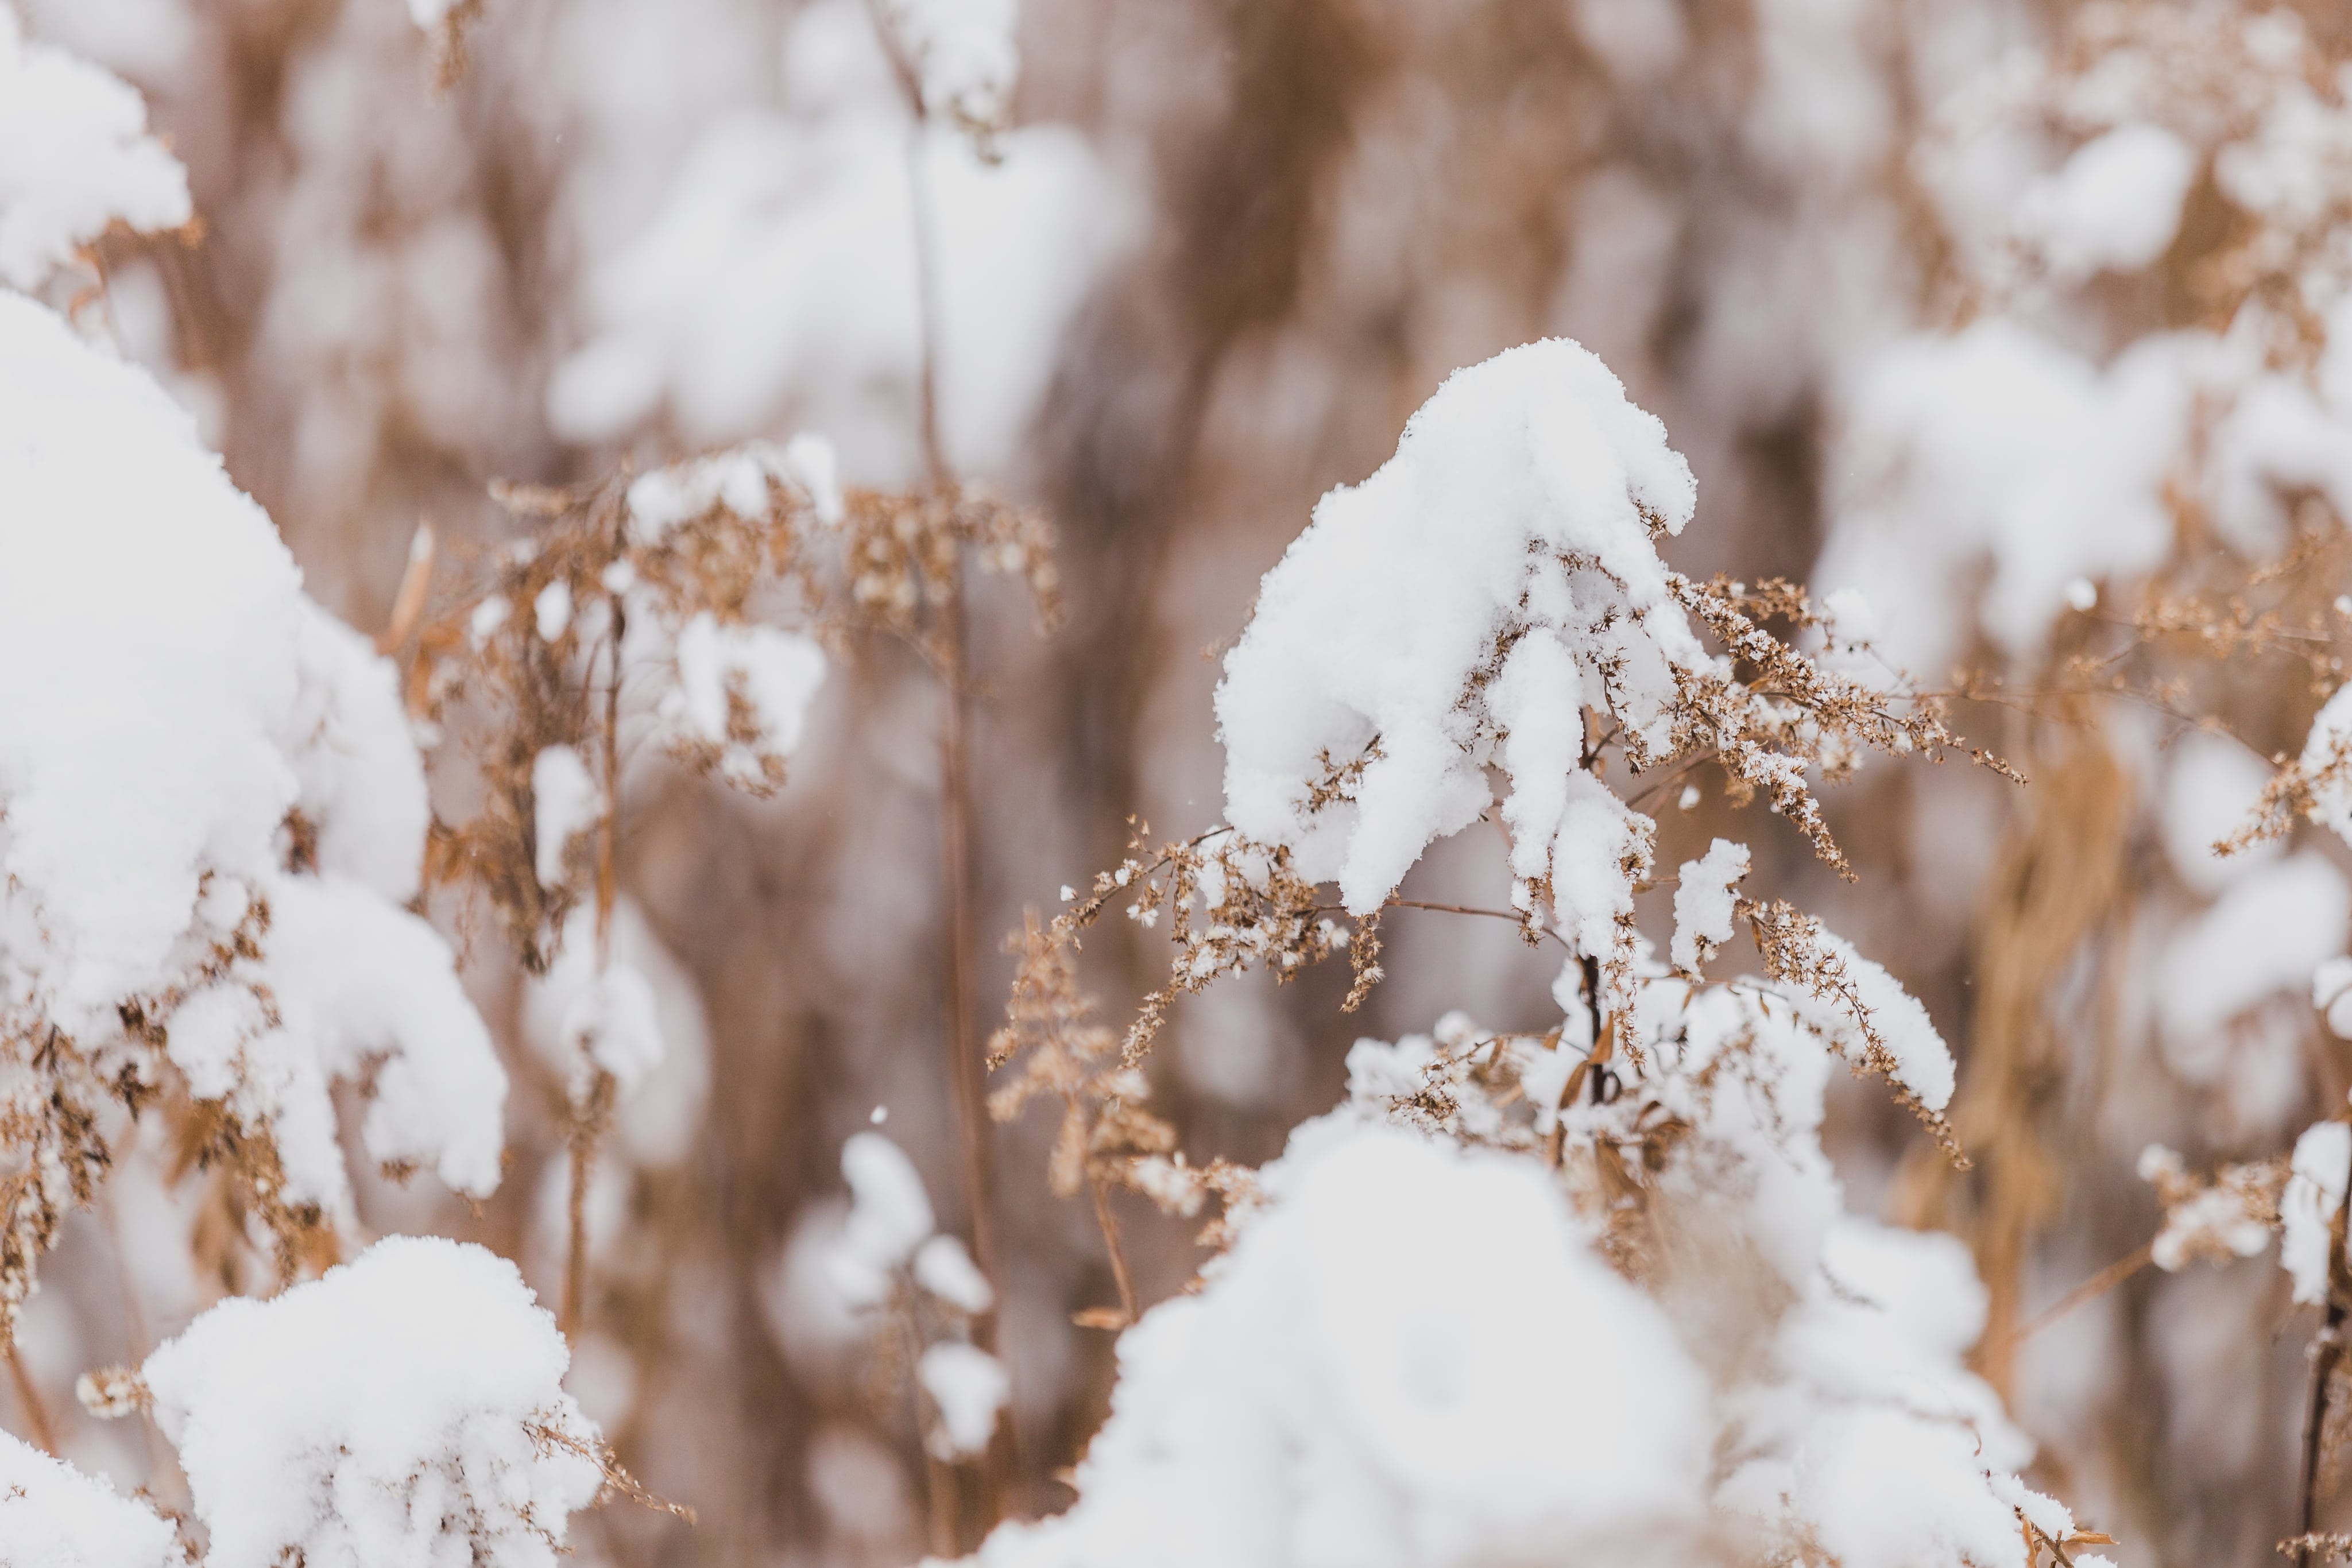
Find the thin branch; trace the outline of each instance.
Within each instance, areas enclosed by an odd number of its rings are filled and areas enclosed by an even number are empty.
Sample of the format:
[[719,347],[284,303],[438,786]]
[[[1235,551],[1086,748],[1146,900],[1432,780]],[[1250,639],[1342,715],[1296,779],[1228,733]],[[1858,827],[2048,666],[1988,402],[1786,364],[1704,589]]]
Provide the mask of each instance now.
[[2153,1244],[2151,1240],[2088,1278],[2024,1324],[2012,1331],[2009,1343],[2015,1346],[2068,1313],[2125,1282],[2153,1260]]

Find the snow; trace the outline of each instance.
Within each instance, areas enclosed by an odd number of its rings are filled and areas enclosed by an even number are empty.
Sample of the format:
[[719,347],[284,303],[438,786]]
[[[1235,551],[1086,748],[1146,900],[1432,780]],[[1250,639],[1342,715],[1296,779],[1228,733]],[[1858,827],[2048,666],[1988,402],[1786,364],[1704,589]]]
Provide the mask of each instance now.
[[265,1300],[225,1301],[152,1354],[142,1369],[158,1426],[177,1447],[197,1520],[210,1535],[206,1568],[268,1568],[296,1559],[313,1568],[372,1568],[385,1563],[469,1562],[486,1568],[554,1568],[572,1513],[593,1500],[603,1483],[594,1432],[561,1385],[570,1357],[551,1315],[537,1304],[513,1266],[479,1247],[431,1238],[392,1238],[317,1280]]
[[[0,297],[0,538],[17,569],[0,580],[0,1008],[26,1035],[51,1022],[91,1052],[134,1050],[120,1006],[137,1002],[167,1029],[170,1054],[202,1096],[229,1104],[251,1133],[278,1133],[293,1189],[334,1212],[347,1193],[326,1087],[335,1077],[374,1082],[363,1138],[379,1161],[429,1166],[459,1191],[485,1195],[497,1181],[505,1077],[438,936],[399,905],[415,894],[426,817],[422,773],[390,665],[310,601],[269,520],[197,443],[191,420],[142,372],[92,350],[55,314],[16,295]],[[240,925],[262,948],[206,986],[236,944]],[[283,831],[297,808],[310,835]],[[253,998],[274,998],[278,1024]]]
[[2169,246],[2179,227],[2182,205],[2200,162],[2196,152],[2171,132],[2155,124],[2135,123],[2111,130],[2079,147],[2060,168],[2029,186],[2020,200],[2017,220],[2020,234],[2036,246],[2056,274],[2079,279],[2103,269],[2133,270],[2152,265]]
[[2282,1221],[2281,1263],[2293,1281],[2293,1299],[2300,1304],[2322,1304],[2329,1298],[2333,1223],[2344,1204],[2348,1173],[2352,1173],[2352,1124],[2328,1120],[2310,1126],[2298,1138],[2292,1155],[2291,1175],[2279,1204]]
[[144,234],[178,228],[194,216],[185,169],[148,131],[145,104],[134,89],[95,66],[24,37],[15,10],[0,0],[0,282],[21,290],[33,290],[116,222]]
[[1021,67],[1016,37],[1019,16],[1018,0],[884,0],[883,12],[915,70],[927,113],[982,131],[1003,128]]
[[2338,956],[2328,959],[2315,969],[2313,976],[2313,1006],[2325,1014],[2330,1030],[2341,1039],[2352,1039],[2352,956]]
[[[1498,738],[1510,780],[1515,872],[1561,877],[1581,916],[1602,919],[1631,896],[1621,859],[1646,852],[1646,822],[1561,776],[1581,737],[1580,708],[1604,706],[1624,721],[1631,747],[1665,747],[1675,669],[1706,663],[1679,608],[1672,602],[1646,517],[1675,533],[1690,519],[1696,492],[1687,466],[1597,357],[1557,339],[1513,350],[1451,377],[1408,423],[1393,457],[1361,485],[1333,489],[1262,586],[1256,614],[1226,659],[1215,706],[1226,754],[1226,817],[1244,834],[1290,847],[1309,880],[1339,882],[1345,906],[1359,916],[1379,907],[1429,843],[1470,823],[1492,802],[1482,766]],[[1307,800],[1325,764],[1355,760],[1378,739],[1350,802],[1310,813]],[[1507,632],[1517,634],[1492,686],[1475,681]]]
[[2191,391],[2183,382],[2204,341],[2189,336],[2144,340],[2104,370],[2005,318],[1986,317],[1949,338],[1913,337],[1888,348],[1862,371],[1845,401],[1848,417],[1833,504],[1838,521],[1815,578],[1822,589],[1860,588],[1883,614],[1886,656],[1916,673],[1937,674],[1960,655],[1969,636],[1966,604],[1946,587],[1979,558],[1992,564],[1977,620],[1997,647],[2014,655],[2035,651],[2077,581],[2128,576],[2149,570],[2169,550],[2174,527],[2161,492],[2183,439]]
[[621,1093],[614,1113],[615,1139],[606,1149],[649,1166],[675,1166],[692,1153],[709,1085],[709,1020],[693,977],[665,946],[633,900],[616,897],[610,917],[609,955],[600,955],[593,904],[584,901],[572,909],[545,974],[526,982],[521,1012],[522,1036],[541,1059],[565,1079],[576,1096],[590,1088],[593,1067],[613,1073]]
[[[740,110],[713,120],[667,183],[666,202],[640,234],[589,273],[583,307],[588,330],[579,349],[557,366],[547,394],[551,424],[574,442],[611,441],[667,410],[686,442],[698,446],[743,439],[786,423],[823,428],[842,443],[848,470],[874,483],[912,479],[923,473],[915,415],[922,343],[908,137],[915,132],[860,0],[818,0],[797,14],[785,48],[790,103],[784,112]],[[965,135],[945,126],[924,134],[919,162],[937,222],[940,418],[948,458],[962,473],[1004,473],[1043,400],[1066,327],[1096,278],[1141,226],[1134,203],[1081,133],[1065,125],[1033,125],[989,138],[997,161],[990,163]],[[905,9],[935,42],[938,89],[982,114],[1011,80],[987,64],[1005,0],[906,0]]]
[[766,441],[749,441],[735,447],[648,473],[633,482],[627,494],[632,535],[643,543],[656,542],[677,526],[719,508],[744,521],[760,521],[770,513],[770,481],[794,487],[810,500],[823,522],[840,521],[844,505],[837,477],[837,460],[829,441],[805,431],[781,446]]
[[1731,936],[1737,903],[1737,886],[1749,871],[1750,854],[1747,846],[1719,838],[1713,840],[1705,857],[1681,864],[1674,903],[1675,932],[1670,953],[1676,972],[1696,977],[1715,953]]
[[140,1502],[121,1497],[105,1480],[90,1478],[8,1435],[0,1432],[0,1564],[7,1568],[180,1568],[183,1559],[176,1534],[171,1525]]
[[409,13],[414,23],[419,28],[429,32],[438,26],[460,5],[460,0],[407,0]]
[[711,757],[727,780],[752,788],[772,788],[780,779],[782,763],[799,746],[809,707],[826,674],[826,658],[820,645],[806,634],[766,625],[722,623],[708,611],[698,612],[679,630],[675,647],[677,684],[662,699],[661,713],[670,745],[689,754]]
[[2276,862],[2254,867],[2231,884],[2209,908],[2189,921],[2167,942],[2152,978],[2158,1026],[2168,1044],[2189,1047],[2214,1035],[2232,1019],[2276,992],[2304,993],[2320,964],[2343,953],[2352,930],[2352,891],[2338,870],[2316,851],[2305,850]]
[[2250,820],[2272,772],[2248,747],[2221,737],[2200,732],[2184,736],[2175,746],[2163,786],[2158,829],[2162,844],[2175,870],[2191,889],[2207,895],[2218,894],[2254,867],[2276,857],[2276,843],[2253,844],[2225,858],[2214,854],[2213,845],[2233,834]]
[[636,1087],[665,1059],[666,1042],[660,1021],[658,998],[650,980],[634,966],[615,958],[574,992],[562,1015],[562,1032],[576,1077],[584,1063],[611,1075],[623,1095]]
[[1010,1393],[1010,1382],[1001,1364],[989,1354],[963,1342],[945,1341],[927,1348],[918,1362],[917,1377],[939,1412],[940,1421],[932,1435],[932,1448],[940,1458],[952,1461],[985,1452]]
[[2317,779],[2312,800],[2314,819],[2348,843],[2352,843],[2352,768],[2338,769],[2336,778],[2328,779],[2325,772],[2339,755],[2352,757],[2352,685],[2344,685],[2332,695],[2315,717],[2299,760]]
[[541,887],[553,894],[570,881],[565,870],[569,850],[575,838],[594,829],[604,817],[603,793],[575,747],[558,744],[541,748],[533,758],[531,775],[534,818],[534,870]]
[[1055,1568],[1099,1563],[1260,1565],[1349,1562],[1365,1566],[1571,1559],[1643,1544],[1661,1558],[1696,1531],[1708,1460],[1706,1385],[1659,1313],[1590,1253],[1560,1195],[1535,1164],[1454,1151],[1406,1132],[1308,1124],[1265,1177],[1276,1197],[1197,1294],[1163,1301],[1121,1337],[1111,1413],[1076,1470],[1079,1501],[1058,1518],[1001,1526],[977,1554],[984,1568]]
[[540,641],[551,644],[559,641],[571,625],[573,607],[570,584],[559,579],[548,584],[534,600],[534,627]]
[[931,1295],[971,1314],[985,1313],[993,1307],[993,1291],[959,1239],[947,1235],[934,1235],[921,1244],[913,1258],[913,1273],[917,1283]]
[[837,1247],[829,1262],[830,1273],[842,1296],[854,1306],[876,1306],[889,1298],[895,1273],[905,1266],[933,1231],[934,1215],[919,1175],[896,1144],[879,1133],[866,1132],[853,1135],[843,1146],[842,1169],[852,1194],[852,1207]]

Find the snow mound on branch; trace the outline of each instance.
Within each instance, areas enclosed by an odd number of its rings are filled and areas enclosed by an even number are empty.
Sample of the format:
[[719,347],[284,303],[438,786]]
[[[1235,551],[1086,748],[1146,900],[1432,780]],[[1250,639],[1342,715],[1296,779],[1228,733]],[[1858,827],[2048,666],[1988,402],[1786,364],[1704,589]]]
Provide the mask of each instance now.
[[[1572,869],[1561,857],[1591,843],[1594,812],[1633,817],[1613,800],[1570,799],[1589,706],[1618,715],[1637,754],[1668,747],[1675,671],[1709,664],[1675,601],[1652,534],[1680,532],[1696,508],[1696,482],[1658,420],[1633,404],[1601,361],[1574,342],[1552,339],[1515,349],[1453,375],[1408,423],[1392,458],[1361,485],[1333,489],[1263,585],[1257,612],[1226,660],[1215,706],[1227,756],[1227,819],[1246,835],[1291,847],[1309,881],[1337,881],[1351,914],[1376,909],[1429,843],[1472,822],[1492,801],[1483,769],[1503,734],[1515,874],[1524,882],[1570,872],[1566,902],[1605,920],[1625,891],[1617,865]],[[1310,811],[1310,797],[1329,764],[1349,765],[1378,743],[1347,803]],[[1647,852],[1646,818],[1607,831],[1622,855]]]
[[268,1300],[225,1301],[151,1356],[142,1369],[159,1425],[178,1448],[197,1517],[212,1540],[206,1568],[268,1568],[293,1560],[313,1568],[371,1568],[384,1563],[468,1562],[485,1568],[551,1568],[562,1549],[570,1513],[593,1500],[602,1483],[597,1433],[562,1387],[570,1355],[551,1317],[536,1303],[513,1265],[481,1248],[433,1238],[392,1238],[320,1278]]
[[125,1002],[166,1026],[170,1051],[203,1097],[226,1102],[249,1127],[283,1131],[293,1193],[333,1210],[347,1192],[326,1082],[377,1070],[364,1141],[383,1163],[432,1166],[456,1189],[483,1195],[497,1182],[506,1078],[439,936],[399,905],[416,893],[427,811],[423,776],[389,664],[302,594],[299,574],[268,518],[196,441],[192,422],[144,373],[91,350],[53,313],[18,296],[0,296],[0,538],[17,569],[0,579],[0,1007],[19,1039],[53,1025],[89,1051],[123,1040]]
[[104,70],[56,49],[25,40],[15,10],[0,0],[0,283],[30,291],[118,221],[141,233],[178,228],[194,216],[185,169],[147,130],[146,108],[137,90]]
[[177,1537],[171,1525],[141,1503],[122,1498],[106,1482],[85,1475],[5,1433],[0,1433],[0,1568],[178,1568],[181,1559]]
[[1708,1459],[1705,1384],[1658,1312],[1591,1254],[1560,1195],[1536,1164],[1457,1151],[1409,1133],[1332,1120],[1300,1130],[1286,1158],[1265,1173],[1276,1205],[1245,1233],[1202,1292],[1161,1303],[1122,1338],[1111,1414],[1076,1471],[1080,1500],[1060,1518],[1000,1528],[977,1554],[985,1568],[1357,1563],[1366,1565],[1662,1559],[1700,1520]]

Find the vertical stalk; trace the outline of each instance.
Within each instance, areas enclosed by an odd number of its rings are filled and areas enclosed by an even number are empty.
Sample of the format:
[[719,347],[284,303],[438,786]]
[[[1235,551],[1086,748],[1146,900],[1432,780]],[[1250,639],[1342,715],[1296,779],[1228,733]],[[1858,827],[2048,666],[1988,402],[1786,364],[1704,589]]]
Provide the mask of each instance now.
[[[595,974],[600,981],[611,964],[613,915],[617,900],[618,753],[617,728],[625,612],[618,594],[609,596],[608,676],[604,696],[602,758],[604,809],[597,826],[594,901]],[[593,1074],[586,1102],[571,1105],[567,1142],[570,1166],[567,1202],[567,1249],[558,1326],[569,1339],[579,1327],[585,1301],[587,1249],[585,1204],[600,1134],[617,1093],[617,1083],[610,1073],[599,1068]]]
[[53,1458],[58,1453],[55,1434],[45,1406],[20,1357],[18,1347],[12,1333],[6,1343],[5,1354],[17,1401],[29,1435],[36,1445]]

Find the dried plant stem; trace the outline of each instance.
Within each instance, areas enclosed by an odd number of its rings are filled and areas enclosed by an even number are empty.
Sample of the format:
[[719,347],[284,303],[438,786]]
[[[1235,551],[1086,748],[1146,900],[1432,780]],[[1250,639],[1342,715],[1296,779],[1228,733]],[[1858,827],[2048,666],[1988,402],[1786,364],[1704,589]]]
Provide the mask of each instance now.
[[2011,1336],[2011,1348],[2081,1306],[2125,1282],[2153,1260],[2153,1240],[2149,1241],[2085,1280],[2032,1319],[2016,1328]]
[[36,1445],[54,1458],[58,1452],[55,1432],[45,1406],[22,1361],[18,1347],[12,1336],[6,1345],[5,1354],[16,1395],[29,1435]]
[[[599,1138],[617,1096],[617,1081],[600,1066],[591,1079],[586,1103],[572,1103],[568,1117],[569,1189],[567,1196],[567,1249],[559,1324],[568,1339],[577,1332],[586,1299],[587,1245],[585,1207]],[[597,828],[594,900],[596,968],[601,975],[611,964],[613,915],[617,900],[618,759],[618,711],[625,614],[616,595],[612,603],[608,675],[604,695],[602,749],[604,808]]]
[[1139,1316],[1139,1303],[1125,1256],[1116,1218],[1110,1207],[1106,1184],[1098,1177],[1089,1177],[1089,1183],[1096,1217],[1105,1239],[1125,1322],[1131,1325]]

